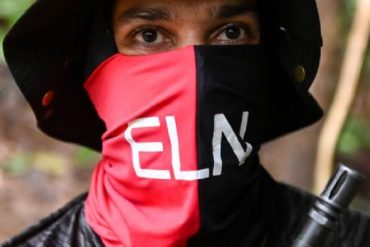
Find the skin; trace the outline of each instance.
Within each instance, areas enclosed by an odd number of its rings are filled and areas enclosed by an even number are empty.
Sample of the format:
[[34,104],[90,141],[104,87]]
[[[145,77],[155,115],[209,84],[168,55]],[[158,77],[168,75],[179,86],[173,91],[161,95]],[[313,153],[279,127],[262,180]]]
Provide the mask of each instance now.
[[229,45],[258,44],[260,41],[260,31],[258,17],[254,0],[144,0],[116,0],[113,5],[112,23],[115,42],[119,52],[128,55],[142,55],[168,51],[192,45]]

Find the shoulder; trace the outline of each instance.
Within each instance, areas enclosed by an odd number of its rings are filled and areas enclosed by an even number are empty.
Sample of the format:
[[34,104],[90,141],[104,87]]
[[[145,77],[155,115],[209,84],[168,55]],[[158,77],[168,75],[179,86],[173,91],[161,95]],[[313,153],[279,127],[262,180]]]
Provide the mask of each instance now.
[[99,239],[86,224],[83,211],[84,207],[84,202],[86,198],[86,194],[82,194],[74,199],[63,207],[54,213],[53,213],[36,224],[30,227],[20,234],[14,237],[0,246],[3,247],[10,247],[17,246],[21,247],[30,246],[36,246],[40,247],[47,246],[78,246],[97,247],[102,245]]
[[[284,225],[284,241],[292,242],[304,223],[308,216],[308,213],[317,197],[309,193],[288,185],[283,184],[279,184],[279,197],[277,205],[277,210],[283,212],[279,221],[281,225]],[[333,231],[331,233],[328,239],[323,247],[330,246],[336,247],[347,246],[355,247],[370,246],[370,216],[354,210],[346,210],[340,217],[337,228]]]
[[342,241],[346,242],[348,246],[359,247],[370,246],[370,219],[369,215],[364,214],[364,213],[353,210],[347,210],[342,216],[339,221],[339,226],[336,234]]

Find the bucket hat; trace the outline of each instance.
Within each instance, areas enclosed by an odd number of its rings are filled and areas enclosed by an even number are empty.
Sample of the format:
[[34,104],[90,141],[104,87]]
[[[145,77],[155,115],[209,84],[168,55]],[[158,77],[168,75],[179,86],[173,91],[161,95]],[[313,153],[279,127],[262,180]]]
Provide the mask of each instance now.
[[[90,29],[97,28],[94,23],[97,11],[105,5],[104,0],[38,0],[28,9],[12,28],[6,37],[3,45],[5,57],[11,72],[16,82],[35,114],[38,127],[47,134],[58,139],[83,145],[99,151],[101,147],[101,137],[105,130],[104,123],[98,116],[90,100],[82,86],[86,76],[86,69],[89,53],[87,48],[91,43],[91,38],[97,42],[108,42],[113,43],[112,34],[105,29],[98,35]],[[260,4],[261,19],[266,16],[269,28],[268,42],[271,48],[270,64],[268,68],[270,76],[267,121],[262,142],[265,142],[316,122],[322,115],[322,110],[308,90],[314,79],[318,68],[322,43],[319,18],[315,0],[259,0]],[[101,61],[107,58],[107,54],[117,52],[111,50],[102,52],[96,61]]]

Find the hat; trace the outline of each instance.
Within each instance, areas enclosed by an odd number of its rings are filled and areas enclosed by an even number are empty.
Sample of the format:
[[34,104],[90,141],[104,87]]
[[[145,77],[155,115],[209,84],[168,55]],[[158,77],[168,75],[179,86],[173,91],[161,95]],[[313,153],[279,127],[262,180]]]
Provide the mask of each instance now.
[[[101,137],[105,130],[105,125],[96,112],[90,100],[82,86],[86,76],[86,67],[92,67],[86,63],[95,64],[88,59],[90,55],[87,48],[91,43],[92,37],[97,42],[113,42],[112,35],[106,28],[101,28],[101,32],[97,37],[92,29],[96,28],[97,9],[102,8],[102,0],[38,0],[31,6],[12,28],[5,38],[4,45],[4,54],[9,67],[19,87],[34,111],[37,121],[38,127],[47,134],[58,139],[83,145],[101,151]],[[322,115],[321,109],[308,90],[317,72],[322,42],[319,19],[315,0],[259,0],[261,16],[269,16],[270,28],[273,34],[268,41],[271,45],[271,56],[269,70],[270,82],[267,122],[263,138],[264,142],[306,126],[317,121]],[[105,60],[107,54],[117,52],[109,49],[94,57],[95,61]]]

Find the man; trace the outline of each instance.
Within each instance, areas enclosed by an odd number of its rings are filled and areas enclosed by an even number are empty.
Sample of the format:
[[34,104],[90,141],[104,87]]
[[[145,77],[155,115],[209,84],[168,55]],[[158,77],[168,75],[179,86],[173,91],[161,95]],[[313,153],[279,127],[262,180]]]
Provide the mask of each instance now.
[[[91,147],[102,152],[102,158],[94,172],[88,196],[81,196],[59,211],[10,241],[5,246],[290,246],[314,198],[274,181],[259,164],[258,151],[262,143],[312,123],[321,117],[321,110],[307,91],[317,71],[321,42],[316,6],[313,0],[268,1],[238,0],[167,0],[63,1],[39,0],[18,22],[8,36],[4,46],[8,63],[16,80],[35,112],[40,128],[51,136]],[[338,227],[323,246],[368,246],[370,241],[366,234],[370,230],[367,217],[348,211],[341,219]]]

